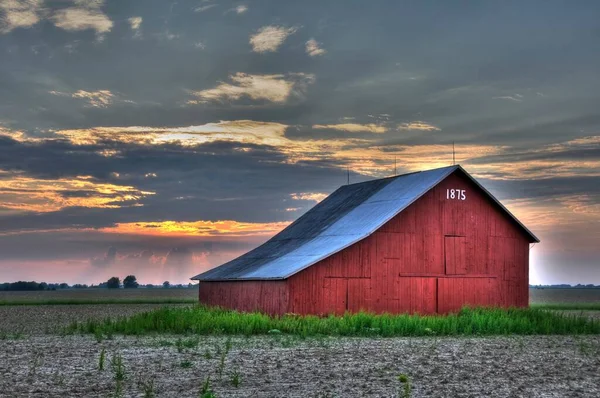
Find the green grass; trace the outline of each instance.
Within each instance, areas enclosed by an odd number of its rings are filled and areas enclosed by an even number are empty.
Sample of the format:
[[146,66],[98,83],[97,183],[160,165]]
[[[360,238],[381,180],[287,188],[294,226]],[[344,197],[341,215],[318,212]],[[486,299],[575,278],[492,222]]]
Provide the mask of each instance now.
[[600,302],[596,302],[594,303],[535,303],[530,305],[531,308],[553,310],[571,310],[594,311],[600,311]]
[[14,300],[0,300],[0,306],[12,306],[35,305],[84,305],[107,304],[194,304],[199,301],[195,298],[128,298],[106,299],[101,298],[97,299],[36,299]]
[[92,319],[82,322],[76,322],[67,327],[67,332],[94,333],[135,335],[156,334],[243,335],[265,335],[275,330],[281,333],[305,337],[322,335],[339,336],[415,336],[500,335],[517,334],[521,335],[544,334],[600,334],[600,321],[578,316],[560,313],[538,308],[501,309],[497,308],[464,308],[458,314],[425,316],[415,315],[378,315],[363,313],[324,317],[310,316],[292,316],[272,317],[258,313],[242,313],[234,311],[197,305],[190,307],[166,307],[126,317],[108,319],[101,321]]

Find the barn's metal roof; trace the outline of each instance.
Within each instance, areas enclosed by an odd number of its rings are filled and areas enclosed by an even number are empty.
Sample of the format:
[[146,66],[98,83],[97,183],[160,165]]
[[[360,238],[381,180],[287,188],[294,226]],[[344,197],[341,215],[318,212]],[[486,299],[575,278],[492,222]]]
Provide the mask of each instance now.
[[496,199],[461,167],[457,165],[342,186],[286,228],[262,245],[231,261],[196,276],[191,279],[203,281],[232,280],[260,280],[285,279],[314,264],[367,237],[423,195],[456,170],[461,170],[479,186],[521,226],[534,242],[540,241],[522,224]]

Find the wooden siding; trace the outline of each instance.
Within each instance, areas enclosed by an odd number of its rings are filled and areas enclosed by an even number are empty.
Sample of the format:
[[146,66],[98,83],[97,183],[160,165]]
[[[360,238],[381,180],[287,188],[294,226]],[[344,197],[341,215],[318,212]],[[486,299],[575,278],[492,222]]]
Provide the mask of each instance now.
[[[528,306],[529,239],[510,217],[470,180],[459,172],[455,172],[368,237],[282,281],[206,282],[200,283],[200,302],[234,308],[245,311],[258,310],[273,314],[293,313],[304,314],[322,314],[367,311],[379,313],[444,313],[457,310],[464,305]],[[448,199],[448,189],[465,190],[465,200]]]
[[227,308],[233,308],[238,310],[247,312],[258,311],[270,314],[282,314],[286,312],[288,307],[288,290],[286,281],[233,281],[229,282],[199,282],[199,301],[204,304],[214,306],[219,306]]
[[[379,313],[429,313],[454,311],[465,305],[528,306],[528,276],[529,246],[528,239],[515,222],[469,179],[459,173],[451,175],[367,238],[293,276],[288,280],[290,312],[305,314],[311,313],[322,314],[364,310]],[[465,200],[447,199],[447,189],[465,190]],[[333,277],[336,282],[323,283]]]

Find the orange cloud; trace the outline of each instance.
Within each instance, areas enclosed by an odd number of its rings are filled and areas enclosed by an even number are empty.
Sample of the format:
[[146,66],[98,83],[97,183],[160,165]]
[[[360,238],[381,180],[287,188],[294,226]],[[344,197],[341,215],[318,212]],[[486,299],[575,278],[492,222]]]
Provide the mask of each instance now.
[[43,212],[56,211],[68,207],[109,208],[118,208],[123,206],[125,202],[134,202],[145,196],[155,194],[152,192],[142,191],[132,186],[124,186],[106,183],[98,183],[93,181],[92,177],[81,176],[70,179],[45,180],[20,176],[9,173],[0,174],[0,205],[5,208],[22,211]]
[[248,223],[231,220],[209,221],[167,221],[151,222],[119,223],[114,227],[102,228],[101,232],[123,234],[167,236],[229,237],[268,236],[273,235],[289,225],[289,222],[257,223]]
[[425,122],[421,121],[413,121],[415,122],[403,123],[398,126],[399,131],[400,130],[410,130],[431,131],[440,131],[441,129],[435,126]]
[[346,123],[341,124],[334,124],[322,125],[318,124],[311,127],[314,129],[331,129],[340,131],[344,131],[354,133],[360,132],[377,133],[385,133],[388,129],[384,126],[376,124],[368,124]]
[[325,193],[313,192],[303,192],[299,193],[293,193],[290,195],[292,199],[297,200],[308,200],[312,201],[319,202],[326,198],[329,195]]

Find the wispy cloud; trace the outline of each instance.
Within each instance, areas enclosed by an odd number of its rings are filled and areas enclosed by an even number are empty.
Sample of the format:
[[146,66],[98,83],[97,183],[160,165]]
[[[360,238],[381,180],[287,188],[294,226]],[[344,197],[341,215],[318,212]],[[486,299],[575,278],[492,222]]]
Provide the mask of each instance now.
[[543,146],[535,149],[531,149],[525,152],[513,150],[491,157],[483,157],[470,166],[479,176],[494,179],[522,179],[526,178],[541,179],[555,177],[600,177],[600,161],[597,157],[589,156],[590,152],[596,151],[600,145],[600,136],[588,136],[567,141]]
[[307,85],[312,84],[315,79],[314,75],[302,73],[292,73],[285,75],[281,74],[271,75],[255,75],[243,73],[237,73],[234,75],[230,76],[231,83],[222,82],[214,88],[210,89],[192,92],[192,94],[199,100],[192,100],[187,102],[192,104],[210,101],[238,100],[244,97],[254,100],[264,100],[276,103],[285,103],[293,94],[300,95],[305,91]]
[[402,123],[398,126],[398,130],[403,130],[408,131],[412,130],[429,131],[438,131],[442,130],[440,128],[426,122],[422,121],[414,121],[412,122]]
[[278,50],[278,49],[288,37],[297,31],[296,27],[289,28],[282,26],[269,25],[260,28],[255,34],[251,36],[249,41],[253,51],[259,53],[274,52]]
[[519,94],[515,94],[514,96],[498,96],[492,97],[492,99],[496,99],[507,100],[517,102],[522,102],[522,100],[523,96]]
[[366,132],[371,133],[384,133],[388,131],[387,127],[380,125],[371,123],[371,124],[345,123],[340,124],[331,124],[323,125],[319,124],[311,126],[314,129],[331,129],[340,131],[344,131],[354,133]]
[[193,11],[197,13],[201,13],[217,6],[219,5],[217,4],[207,4],[209,5],[199,6],[193,9]]
[[0,33],[7,33],[17,28],[28,28],[38,23],[40,19],[42,0],[26,0],[22,1],[16,0],[2,0],[0,3]]
[[85,100],[90,107],[101,108],[105,108],[115,103],[134,103],[133,101],[124,99],[120,96],[108,90],[86,91],[82,89],[72,93],[52,90],[48,93],[57,96],[68,97]]
[[319,202],[326,198],[328,195],[327,193],[313,192],[301,192],[299,193],[294,193],[290,194],[290,197],[295,200],[301,200]]
[[116,127],[98,127],[87,129],[61,130],[57,131],[57,135],[70,141],[75,144],[80,145],[94,144],[100,141],[114,141],[144,144],[156,144],[172,142],[179,142],[184,145],[194,145],[217,141],[233,141],[243,143],[249,143],[273,145],[280,145],[284,139],[284,134],[288,125],[272,122],[263,122],[247,120],[235,120],[233,121],[223,121],[201,125],[181,127],[160,127],[138,126]]
[[231,8],[226,12],[232,12],[237,14],[238,15],[244,14],[247,10],[248,12],[248,6],[244,4],[240,4],[240,5],[236,7]]
[[315,39],[311,39],[306,42],[306,53],[310,56],[312,57],[322,55],[326,53],[326,52],[327,51],[320,47],[321,43],[317,42]]
[[112,104],[114,95],[111,91],[107,90],[100,90],[92,92],[84,91],[85,90],[80,90],[72,94],[72,98],[80,98],[86,100],[90,106],[95,107],[103,108],[107,107]]
[[79,31],[91,29],[96,31],[99,38],[103,37],[102,35],[110,31],[113,26],[113,22],[102,12],[101,8],[104,4],[104,0],[74,0],[75,6],[56,11],[51,17],[51,19],[57,27],[69,31]]

